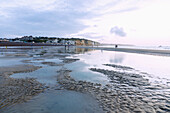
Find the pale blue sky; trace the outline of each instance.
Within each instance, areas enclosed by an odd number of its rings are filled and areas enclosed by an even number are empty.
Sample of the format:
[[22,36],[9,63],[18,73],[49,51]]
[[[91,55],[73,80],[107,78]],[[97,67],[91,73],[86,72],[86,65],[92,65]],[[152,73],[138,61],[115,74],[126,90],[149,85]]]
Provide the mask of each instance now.
[[106,43],[121,43],[125,44],[146,45],[170,45],[170,10],[169,3],[170,5],[170,0],[0,0],[0,37],[18,37],[26,35],[41,36],[48,36],[71,37],[78,37],[90,39],[101,42]]

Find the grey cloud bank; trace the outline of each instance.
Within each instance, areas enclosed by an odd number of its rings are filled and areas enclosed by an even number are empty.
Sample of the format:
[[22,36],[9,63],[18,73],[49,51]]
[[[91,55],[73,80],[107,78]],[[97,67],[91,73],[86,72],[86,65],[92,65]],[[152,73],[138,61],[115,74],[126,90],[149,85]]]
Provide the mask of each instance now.
[[[108,6],[111,7],[111,6],[115,6],[121,3],[120,1],[116,0],[113,1],[111,0],[106,1],[106,3],[101,0],[97,1],[97,0],[92,1],[90,0],[83,1],[75,0],[62,0],[64,1],[56,0],[24,0],[12,0],[14,1],[7,0],[3,0],[1,1],[0,2],[1,5],[0,10],[0,28],[1,34],[0,32],[0,37],[16,36],[31,35],[35,35],[56,36],[64,36],[76,33],[88,27],[88,26],[84,24],[81,20],[94,18],[105,13],[104,9],[106,10]],[[122,37],[122,32],[116,30],[115,33],[120,34]],[[88,36],[91,38],[93,37]],[[99,13],[102,12],[104,13]]]
[[[100,41],[104,43],[108,43],[111,41],[115,41],[121,43],[131,43],[129,44],[138,43],[146,43],[148,39],[152,40],[156,37],[161,39],[164,38],[164,42],[167,43],[169,39],[170,34],[168,30],[170,25],[169,24],[169,12],[168,0],[165,2],[158,0],[158,3],[153,0],[149,1],[145,0],[92,0],[94,1],[88,0],[83,1],[77,0],[0,0],[0,37],[5,37],[10,38],[19,37],[25,35],[57,37],[80,37],[89,39],[93,39],[96,41],[102,40]],[[155,28],[156,23],[160,27]],[[150,33],[147,29],[153,29]],[[149,26],[146,28],[143,23]],[[140,40],[135,40],[137,36]],[[116,38],[118,37],[127,37],[125,38]],[[130,30],[135,28],[135,31]],[[159,41],[156,42],[160,43]]]
[[[80,6],[83,10],[83,4],[81,5],[81,2],[78,2],[76,6],[73,1],[71,2],[67,2],[66,0],[63,2],[58,3],[58,0],[51,0],[54,2],[49,2],[45,0],[42,0],[45,2],[43,3],[39,3],[38,1],[31,4],[29,3],[31,2],[20,0],[18,2],[15,0],[11,3],[7,4],[9,1],[4,2],[0,1],[1,4],[1,2],[5,5],[0,8],[0,13],[1,13],[2,10],[6,16],[0,14],[0,32],[1,30],[0,37],[16,36],[29,35],[35,35],[56,36],[66,36],[64,35],[75,33],[89,26],[84,25],[80,20],[89,17],[91,17],[92,14],[90,12],[82,11],[78,10]],[[74,9],[71,7],[75,6]],[[26,5],[27,3],[28,2],[28,5]],[[22,3],[18,3],[21,2],[22,1]],[[39,4],[40,6],[37,5]]]
[[113,34],[117,35],[121,37],[125,37],[126,35],[126,34],[123,29],[124,28],[120,28],[116,26],[110,29],[110,33]]

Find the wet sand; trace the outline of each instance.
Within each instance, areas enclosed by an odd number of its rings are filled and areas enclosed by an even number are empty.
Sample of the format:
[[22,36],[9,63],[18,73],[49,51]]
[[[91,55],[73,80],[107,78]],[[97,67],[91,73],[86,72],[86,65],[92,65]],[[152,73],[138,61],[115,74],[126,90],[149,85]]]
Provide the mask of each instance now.
[[[79,61],[79,57],[74,58],[69,56],[80,53],[88,50],[83,48],[82,51],[80,48],[71,50],[66,50],[63,48],[55,49],[57,48],[45,48],[41,49],[37,49],[24,52],[22,51],[17,51],[13,53],[4,54],[3,58],[16,58],[14,57],[25,58],[20,61],[25,64],[20,65],[8,66],[4,67],[0,67],[0,83],[1,90],[0,95],[2,95],[0,99],[1,101],[1,108],[4,107],[9,108],[9,106],[15,103],[23,102],[31,99],[34,96],[44,91],[51,93],[43,94],[45,97],[49,95],[55,95],[50,92],[60,92],[64,91],[66,93],[70,91],[74,91],[72,93],[74,96],[74,92],[82,93],[88,97],[87,95],[89,95],[95,99],[99,103],[98,108],[94,100],[92,106],[95,105],[95,111],[88,107],[81,107],[91,113],[96,112],[119,113],[163,113],[170,112],[170,106],[169,102],[170,97],[169,92],[170,87],[166,85],[157,84],[155,85],[151,84],[143,75],[134,73],[129,73],[126,71],[132,70],[136,70],[131,67],[112,64],[103,63],[104,66],[110,67],[114,70],[109,70],[101,68],[89,68],[90,72],[100,73],[108,78],[108,84],[104,85],[100,83],[89,82],[82,80],[76,80],[71,74],[73,70],[69,70],[66,65],[70,64],[72,65]],[[46,86],[32,78],[21,79],[11,78],[10,79],[10,75],[17,73],[33,72],[41,68],[40,66],[34,66],[37,65],[44,65],[48,66],[43,68],[46,69],[50,67],[55,68],[56,75],[51,78],[58,83],[51,86],[46,90],[45,90]],[[138,50],[124,49],[118,49],[119,51],[124,52],[133,52]],[[55,103],[62,103],[62,107],[65,108],[64,106],[68,101],[61,102],[53,101],[53,105],[57,105],[59,105]],[[32,100],[32,108],[27,107],[28,111],[34,111],[34,100]],[[9,111],[12,111],[14,108],[16,112],[21,110],[19,107],[13,106]],[[48,97],[50,101],[43,101],[43,103],[49,102],[50,108],[51,106],[50,102],[56,97]],[[83,105],[86,105],[88,101],[82,101],[86,104],[81,104],[81,100],[78,104]],[[47,76],[43,79],[45,79],[53,72],[49,71],[50,73],[47,72]],[[113,69],[118,69],[123,70],[122,73]],[[150,53],[145,51],[144,54],[153,54],[152,52]],[[29,102],[21,105],[26,105],[30,106]],[[142,53],[143,49],[141,51],[135,53]],[[160,52],[154,52],[154,54],[158,54]],[[42,109],[38,110],[35,112],[40,112]],[[68,111],[72,108],[67,107]],[[36,98],[42,98],[40,95]],[[3,110],[4,113],[9,110]],[[70,95],[68,100],[71,101]],[[44,111],[48,112],[49,108]],[[25,109],[24,112],[28,112]],[[36,101],[38,106],[39,103]],[[64,93],[60,95],[65,95]],[[59,96],[55,98],[60,98]],[[63,111],[60,109],[61,113]],[[90,48],[90,50],[94,48]],[[83,97],[79,98],[82,99]],[[52,107],[58,107],[54,106]]]
[[[73,50],[65,50],[65,48],[46,47],[39,49],[37,48],[28,50],[22,49],[8,49],[2,50],[3,54],[0,56],[2,60],[4,59],[3,63],[6,65],[0,68],[1,73],[0,80],[1,86],[0,96],[1,94],[0,112],[6,113],[11,112],[20,112],[18,113],[27,112],[55,112],[57,111],[63,113],[68,111],[73,113],[76,112],[102,113],[103,112],[101,108],[99,108],[98,104],[95,99],[90,96],[86,94],[80,93],[82,92],[69,91],[65,89],[58,89],[58,85],[56,76],[57,72],[56,73],[57,68],[63,67],[66,64],[72,63],[77,61],[80,59],[65,58],[76,52]],[[17,59],[20,65],[13,65],[12,61],[10,66],[4,62],[9,60],[8,59]],[[42,81],[38,77],[30,76],[28,78],[21,77],[23,76],[28,74],[32,75],[35,71],[40,72],[35,76],[39,76],[42,80]],[[18,74],[21,78],[17,78],[9,77]],[[45,83],[51,83],[52,81],[52,85],[45,84],[41,83],[43,80]],[[36,98],[40,99],[36,101],[33,100]],[[39,105],[40,103],[47,106]],[[54,108],[49,109],[52,105]],[[49,100],[44,100],[45,97]],[[43,72],[38,71],[42,69]],[[40,66],[34,66],[36,65],[42,65]],[[46,71],[50,71],[47,74]],[[49,82],[45,82],[45,81],[49,80]],[[21,109],[20,106],[24,106]],[[54,100],[54,95],[56,96]],[[72,105],[70,104],[75,103]],[[83,50],[80,51],[83,52]]]
[[[160,85],[154,86],[149,83],[147,79],[144,79],[141,75],[137,74],[127,73],[123,73],[101,69],[91,68],[90,70],[97,72],[102,73],[110,78],[110,84],[102,85],[98,83],[95,83],[83,81],[77,81],[73,78],[70,75],[71,70],[63,69],[59,70],[58,73],[57,79],[62,86],[61,89],[63,87],[68,90],[71,90],[89,94],[93,96],[99,102],[100,106],[104,111],[104,112],[111,113],[141,113],[159,113],[170,112],[169,103],[168,99],[169,97],[168,91],[167,94],[157,94],[153,92],[155,91],[165,89],[169,89],[169,87],[164,87]],[[163,97],[164,98],[158,99],[155,98],[159,95]],[[130,67],[126,67],[124,68],[131,69]],[[119,69],[120,67],[121,66],[117,66]],[[116,67],[116,66],[115,64],[114,67]]]
[[36,70],[42,67],[39,67],[31,65],[15,65],[17,66],[5,67],[0,67],[0,109],[1,109],[8,106],[12,105],[12,104],[26,101],[32,98],[32,96],[36,95],[44,91],[45,88],[44,85],[38,82],[34,79],[33,78],[19,79],[10,78],[10,74],[11,75],[15,73],[22,73],[31,72]]

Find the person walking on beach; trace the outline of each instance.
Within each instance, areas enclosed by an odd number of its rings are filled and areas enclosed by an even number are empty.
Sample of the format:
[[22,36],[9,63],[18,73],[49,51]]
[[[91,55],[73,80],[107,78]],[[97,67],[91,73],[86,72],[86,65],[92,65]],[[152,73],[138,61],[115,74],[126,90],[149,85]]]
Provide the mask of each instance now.
[[118,48],[118,45],[115,45],[115,48]]
[[66,49],[66,43],[65,45],[65,51]]

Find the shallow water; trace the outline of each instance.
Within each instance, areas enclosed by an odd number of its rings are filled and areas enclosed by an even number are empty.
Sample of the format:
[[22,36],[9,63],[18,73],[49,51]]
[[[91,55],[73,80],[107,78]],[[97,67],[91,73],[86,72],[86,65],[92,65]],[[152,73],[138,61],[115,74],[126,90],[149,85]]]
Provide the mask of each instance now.
[[[51,66],[40,64],[43,62],[49,62],[62,63],[62,59],[61,61],[60,58],[54,58],[56,57],[51,58],[51,55],[49,58],[48,56],[44,58],[44,57],[40,55],[36,55],[32,58],[26,58],[23,60],[30,60],[29,64],[38,66],[42,66],[43,67],[35,71],[27,73],[17,73],[10,76],[13,78],[27,78],[25,77],[32,78],[36,78],[36,80],[49,86],[49,87],[45,92],[38,95],[29,101],[25,103],[18,104],[11,106],[6,109],[3,110],[4,113],[9,113],[7,112],[16,113],[24,113],[22,112],[31,113],[48,113],[46,112],[55,113],[55,112],[62,113],[68,113],[66,112],[73,113],[80,113],[78,112],[87,113],[99,113],[103,112],[101,108],[99,108],[99,106],[96,100],[90,96],[89,95],[76,92],[72,91],[62,90],[58,90],[57,88],[59,84],[57,82],[57,71],[64,66]],[[50,52],[54,52],[53,54],[62,55],[68,55],[70,51],[75,52],[70,49],[69,51],[64,51],[66,50],[62,48],[59,54],[57,49],[56,53],[55,51],[50,51],[50,50],[45,54],[50,54]],[[78,51],[79,54],[79,52],[83,53],[84,51],[83,49],[82,51]],[[22,61],[18,59],[16,62]],[[42,60],[35,60],[39,58]],[[41,53],[39,52],[35,51],[37,52],[35,53]],[[60,48],[55,48],[58,49],[59,49]]]
[[45,84],[49,86],[53,86],[55,85],[57,81],[56,80],[56,75],[57,77],[56,71],[59,70],[60,67],[56,67],[44,66],[44,67],[35,71],[28,73],[19,73],[11,75],[12,78],[25,78],[27,77],[32,78],[36,78],[37,80],[38,81]]
[[[45,48],[47,56],[38,55],[34,55],[34,57],[30,58],[13,58],[5,60],[0,58],[0,66],[5,66],[19,64],[21,60],[30,60],[34,63],[28,63],[39,66],[42,66],[42,68],[30,73],[19,73],[11,75],[11,77],[16,78],[21,78],[30,77],[36,78],[39,82],[44,83],[49,86],[50,86],[49,90],[48,90],[41,94],[35,97],[31,100],[25,103],[19,104],[9,107],[10,108],[4,112],[16,112],[20,113],[25,112],[36,112],[34,113],[43,112],[62,112],[60,113],[67,112],[73,113],[80,112],[97,112],[97,113],[102,111],[98,106],[97,102],[88,95],[72,91],[62,90],[55,90],[55,86],[58,86],[56,79],[58,70],[64,67],[65,68],[72,70],[71,75],[74,79],[79,80],[83,80],[100,83],[104,85],[109,83],[109,79],[104,75],[100,73],[94,72],[89,70],[89,68],[97,68],[118,71],[123,72],[134,73],[138,73],[143,75],[151,81],[149,82],[157,82],[157,84],[166,84],[166,85],[170,83],[170,74],[169,76],[170,70],[168,64],[170,64],[170,57],[147,55],[131,53],[118,52],[110,51],[92,50],[76,48],[71,48],[66,50],[60,47],[53,47],[51,48]],[[66,55],[70,54],[69,58],[76,58],[81,60],[68,64],[63,65],[65,66],[50,66],[41,64],[41,62],[50,62],[61,63],[63,58],[58,58],[50,55],[54,54],[59,55]],[[115,69],[115,68],[103,65],[104,64],[115,64],[124,66],[128,66],[134,68],[134,70],[127,70]],[[36,54],[43,52],[39,50],[37,50],[32,52]],[[34,60],[37,58],[42,58],[42,60]]]
[[[85,65],[83,65],[87,68],[99,68],[111,70],[117,70],[111,67],[105,66],[102,64],[115,64],[124,66],[128,66],[133,68],[136,70],[131,70],[131,73],[139,73],[141,74],[148,73],[144,75],[146,75],[151,81],[156,80],[161,81],[159,80],[167,81],[168,78],[170,81],[170,68],[168,64],[170,64],[170,57],[159,56],[149,55],[140,54],[130,53],[119,52],[109,51],[104,51],[98,50],[90,52],[89,52],[82,55],[76,55],[76,57],[80,58],[80,59]],[[147,74],[148,74],[150,75],[148,76]],[[119,71],[121,71],[120,69]]]
[[24,63],[18,61],[22,60],[22,58],[9,58],[11,59],[7,58],[0,58],[0,66],[9,66],[22,64]]
[[80,93],[72,91],[67,91],[61,90],[63,91],[57,90],[49,90],[51,91],[47,91],[35,97],[31,100],[25,103],[15,105],[10,107],[2,112],[3,113],[102,113],[101,107],[100,109],[98,106],[99,105],[95,103],[97,102],[91,97],[85,94]]
[[65,67],[73,71],[70,73],[73,78],[77,80],[82,80],[91,82],[95,83],[99,83],[103,84],[103,85],[108,83],[108,80],[106,76],[102,74],[90,71],[89,69],[90,65],[89,65],[84,62],[80,60],[81,61],[73,62],[75,63],[65,65]]

